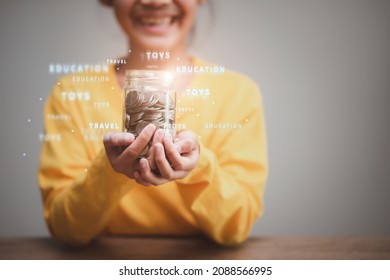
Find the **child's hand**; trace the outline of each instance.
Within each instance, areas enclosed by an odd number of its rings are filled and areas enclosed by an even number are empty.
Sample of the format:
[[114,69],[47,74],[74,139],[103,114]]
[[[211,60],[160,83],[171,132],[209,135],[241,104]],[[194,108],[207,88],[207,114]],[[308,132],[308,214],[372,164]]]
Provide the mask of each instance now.
[[150,150],[147,158],[139,160],[139,169],[134,171],[133,176],[138,183],[146,186],[155,185],[155,186],[163,184],[173,180],[184,178],[197,164],[199,156],[199,146],[196,135],[191,131],[185,130],[178,133],[177,137],[173,143],[171,136],[167,136],[160,138],[157,134],[157,138]]
[[[114,170],[119,173],[123,173],[130,178],[134,179],[133,175],[134,171],[138,168],[138,163],[140,155],[148,145],[149,142],[152,138],[156,128],[153,124],[147,125],[135,140],[134,134],[122,132],[110,133],[106,134],[103,141],[105,148],[107,156]],[[125,149],[124,146],[128,146]]]

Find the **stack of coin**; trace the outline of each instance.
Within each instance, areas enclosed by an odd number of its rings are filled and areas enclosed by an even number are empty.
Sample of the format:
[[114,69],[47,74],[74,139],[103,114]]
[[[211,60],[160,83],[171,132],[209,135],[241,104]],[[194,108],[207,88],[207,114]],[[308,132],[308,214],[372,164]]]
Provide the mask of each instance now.
[[[175,103],[169,92],[129,90],[125,92],[125,103],[124,122],[125,130],[133,134],[137,137],[148,124],[153,123],[158,128],[164,129],[166,133],[172,133],[175,121]],[[140,156],[146,155],[149,149],[147,146]]]

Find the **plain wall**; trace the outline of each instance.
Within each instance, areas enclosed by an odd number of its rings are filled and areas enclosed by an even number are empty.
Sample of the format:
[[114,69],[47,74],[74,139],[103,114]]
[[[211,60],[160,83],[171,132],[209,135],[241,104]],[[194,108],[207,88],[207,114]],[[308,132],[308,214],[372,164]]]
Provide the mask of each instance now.
[[[247,74],[260,85],[264,99],[268,137],[270,172],[266,190],[264,215],[254,227],[252,235],[390,235],[390,124],[390,15],[390,0],[255,0],[249,1],[217,0],[212,22],[206,6],[200,10],[197,32],[192,51],[203,58]],[[36,177],[40,148],[39,134],[43,131],[43,105],[57,77],[48,73],[49,63],[92,63],[125,54],[127,47],[126,40],[117,26],[111,10],[100,7],[95,0],[85,1],[38,0],[34,1],[1,1],[0,8],[0,95],[0,128],[1,187],[0,192],[0,236],[26,236],[49,235],[43,221],[41,200]]]

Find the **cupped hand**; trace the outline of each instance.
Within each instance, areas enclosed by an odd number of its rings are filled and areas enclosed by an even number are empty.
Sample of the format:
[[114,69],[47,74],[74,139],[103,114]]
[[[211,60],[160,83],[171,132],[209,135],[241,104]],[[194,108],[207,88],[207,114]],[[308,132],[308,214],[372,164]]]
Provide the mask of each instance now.
[[106,153],[109,160],[113,168],[116,172],[124,174],[130,178],[134,178],[133,176],[134,172],[138,167],[139,158],[141,154],[152,138],[157,128],[152,124],[150,124],[145,127],[135,140],[135,138],[133,134],[125,132],[115,132],[107,133],[104,137],[103,141]]
[[191,130],[185,130],[178,133],[178,135],[173,142],[171,136],[165,136],[155,139],[147,158],[140,159],[138,169],[136,168],[132,175],[137,182],[142,185],[147,186],[153,185],[157,186],[177,179],[181,179],[187,176],[190,171],[194,169],[197,164],[199,156],[199,146],[197,137]]

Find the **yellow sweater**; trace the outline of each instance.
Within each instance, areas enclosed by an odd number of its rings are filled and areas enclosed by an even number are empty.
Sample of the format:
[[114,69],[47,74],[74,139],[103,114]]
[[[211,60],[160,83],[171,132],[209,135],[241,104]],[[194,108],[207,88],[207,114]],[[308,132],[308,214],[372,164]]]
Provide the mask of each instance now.
[[45,128],[38,177],[44,203],[44,216],[51,233],[56,239],[72,245],[85,244],[101,234],[122,235],[191,235],[204,234],[220,244],[235,244],[245,240],[253,224],[263,211],[263,195],[267,172],[267,156],[265,130],[261,97],[258,88],[251,80],[240,74],[220,68],[219,73],[205,73],[208,64],[194,57],[194,74],[190,86],[185,92],[178,94],[176,119],[177,129],[190,129],[199,136],[200,152],[198,164],[186,178],[155,187],[145,187],[113,170],[107,158],[102,142],[105,132],[122,130],[122,92],[116,79],[114,66],[110,66],[107,73],[97,75],[108,77],[102,81],[94,81],[89,73],[76,73],[59,79],[46,103],[44,115]]

